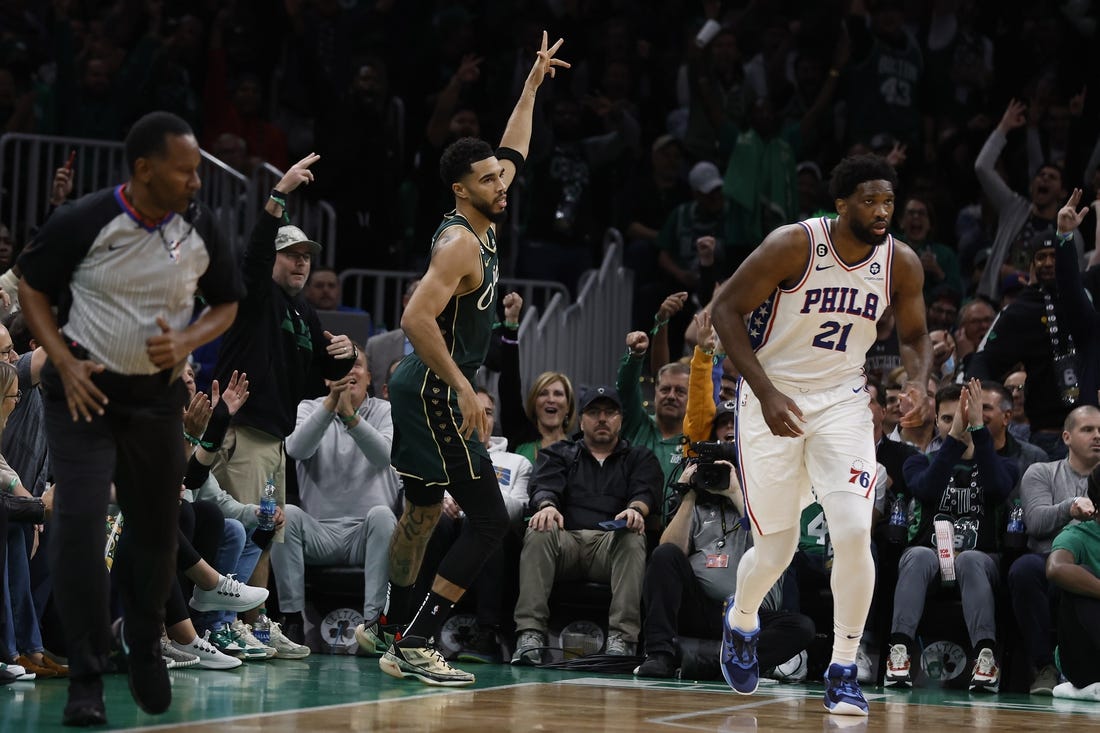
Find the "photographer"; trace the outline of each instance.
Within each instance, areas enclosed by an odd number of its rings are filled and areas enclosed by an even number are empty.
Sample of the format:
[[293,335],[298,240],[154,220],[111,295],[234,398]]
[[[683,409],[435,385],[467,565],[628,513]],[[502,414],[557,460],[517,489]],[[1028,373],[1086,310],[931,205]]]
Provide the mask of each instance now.
[[[660,539],[646,569],[642,593],[645,612],[645,660],[633,673],[639,677],[674,678],[678,666],[676,641],[678,634],[714,639],[717,652],[722,634],[723,600],[734,593],[739,565],[752,547],[752,536],[745,518],[743,496],[731,463],[732,443],[692,443],[693,457],[675,488],[681,496],[680,505]],[[815,631],[811,619],[800,614],[779,611],[779,584],[770,591],[760,612],[762,630],[759,646],[761,669],[771,669],[801,652],[812,641]],[[719,677],[718,656],[714,656],[712,677]]]

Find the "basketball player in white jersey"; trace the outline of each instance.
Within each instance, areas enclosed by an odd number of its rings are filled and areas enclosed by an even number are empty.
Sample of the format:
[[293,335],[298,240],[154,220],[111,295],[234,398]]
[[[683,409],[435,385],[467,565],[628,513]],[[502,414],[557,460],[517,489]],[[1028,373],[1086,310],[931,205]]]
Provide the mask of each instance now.
[[875,574],[869,545],[877,461],[863,370],[867,350],[876,340],[876,322],[887,307],[893,306],[903,364],[910,379],[904,388],[916,407],[910,417],[917,417],[922,407],[932,358],[922,294],[923,270],[917,254],[887,233],[894,209],[896,175],[892,167],[877,155],[847,157],[834,169],[830,186],[839,217],[809,220],[775,229],[720,289],[712,307],[712,318],[723,346],[742,375],[738,396],[737,441],[746,509],[752,525],[755,549],[744,557],[739,569],[735,596],[728,600],[721,667],[728,683],[740,694],[754,693],[760,676],[755,647],[760,632],[757,611],[765,595],[789,564],[798,544],[800,511],[816,496],[824,511],[834,547],[832,578],[835,620],[833,654],[826,676],[825,706],[832,714],[867,715],[868,707],[858,684],[855,658],[872,596]]

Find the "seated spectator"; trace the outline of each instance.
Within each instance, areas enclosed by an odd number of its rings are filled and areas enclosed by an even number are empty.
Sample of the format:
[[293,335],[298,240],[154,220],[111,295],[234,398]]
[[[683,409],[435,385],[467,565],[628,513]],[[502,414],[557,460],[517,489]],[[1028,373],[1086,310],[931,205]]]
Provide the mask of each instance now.
[[286,506],[285,542],[272,544],[272,565],[280,592],[279,604],[288,625],[301,624],[305,603],[304,583],[305,565],[356,565],[364,568],[363,624],[356,628],[356,638],[366,653],[382,655],[393,638],[384,639],[381,625],[387,597],[389,544],[396,522],[394,511],[401,486],[389,462],[393,433],[389,402],[367,396],[370,380],[366,353],[359,352],[347,377],[328,382],[329,395],[299,403],[296,427],[286,440],[286,454],[295,460],[302,507]]
[[[457,660],[483,663],[500,662],[500,639],[501,617],[508,565],[503,548],[497,548],[487,559],[470,590],[475,601],[476,627],[471,638],[467,639],[457,654]],[[511,526],[515,529],[520,528],[528,500],[528,487],[532,469],[532,463],[523,456],[509,451],[507,438],[487,435],[484,440],[494,467]],[[464,511],[449,494],[445,492],[441,515],[428,543],[417,581],[415,596],[427,595],[440,563],[466,524]],[[477,393],[491,422],[495,412],[493,397],[482,387]],[[514,531],[509,536],[519,537]]]
[[963,615],[976,657],[968,689],[998,692],[1001,675],[994,651],[996,637],[994,591],[1001,575],[995,553],[998,547],[1000,508],[1015,486],[1020,474],[1015,460],[995,454],[991,434],[983,423],[981,384],[976,379],[961,387],[954,385],[937,393],[936,419],[949,429],[942,448],[928,455],[915,455],[905,462],[904,470],[909,488],[919,502],[918,527],[913,543],[902,554],[899,564],[885,685],[903,687],[911,684],[910,653],[923,612],[928,589],[937,577],[949,580],[941,570],[934,521],[945,520],[954,525],[954,547],[941,549],[953,551],[951,570],[956,576],[963,601]]
[[926,313],[926,321],[929,331],[940,329],[948,330],[952,332],[956,329],[960,302],[960,291],[956,291],[946,287],[941,286],[932,292],[926,299],[927,306]]
[[311,267],[310,275],[303,293],[306,300],[315,309],[365,314],[367,312],[357,307],[345,305],[342,300],[342,287],[338,275],[332,267]]
[[[387,382],[386,371],[392,364],[412,352],[412,347],[401,328],[397,327],[386,331],[374,334],[367,342],[365,349],[368,363],[371,367],[370,378],[372,384],[379,385]],[[402,298],[402,310],[406,306],[413,293],[420,283],[419,278],[407,282]],[[399,320],[401,315],[399,312],[395,317]],[[380,323],[375,326],[382,327]]]
[[1072,411],[1066,419],[1063,436],[1068,449],[1068,457],[1054,462],[1039,462],[1030,466],[1023,475],[1020,488],[1029,551],[1014,561],[1010,567],[1007,580],[1013,607],[1034,675],[1030,690],[1034,695],[1051,695],[1059,677],[1051,641],[1053,632],[1051,614],[1053,589],[1049,586],[1046,568],[1053,541],[1065,527],[1088,520],[1093,515],[1095,507],[1087,496],[1089,475],[1100,463],[1100,410],[1090,406],[1082,406]]
[[[0,492],[0,533],[7,534],[9,522],[20,523],[41,524],[50,508],[51,492],[42,499],[33,497],[21,496],[6,492]],[[0,616],[0,685],[12,682],[34,680],[37,674],[16,663],[16,656],[6,640],[10,635],[5,616]],[[6,562],[6,543],[0,543],[0,566]],[[0,476],[12,475],[5,462],[0,468]],[[0,593],[6,597],[6,584],[0,584]],[[2,402],[6,406],[11,400],[5,397]],[[0,407],[0,417],[5,410],[10,408]]]
[[[641,627],[641,589],[645,567],[645,519],[657,503],[663,481],[659,463],[649,450],[622,439],[622,401],[614,388],[603,386],[589,390],[581,402],[580,438],[557,443],[543,450],[529,485],[531,516],[520,560],[520,589],[514,617],[518,636],[512,664],[538,663],[546,646],[549,615],[548,601],[555,580],[586,579],[611,583],[612,597],[605,653],[632,657]],[[605,532],[599,524],[611,520],[623,520],[624,528]]]
[[1062,590],[1058,623],[1059,654],[1061,669],[1067,681],[1054,687],[1053,696],[1100,700],[1100,627],[1095,621],[1100,617],[1100,514],[1095,510],[1100,504],[1100,476],[1095,468],[1088,481],[1088,493],[1083,501],[1092,507],[1092,512],[1079,523],[1068,526],[1055,538],[1047,564],[1047,579]]

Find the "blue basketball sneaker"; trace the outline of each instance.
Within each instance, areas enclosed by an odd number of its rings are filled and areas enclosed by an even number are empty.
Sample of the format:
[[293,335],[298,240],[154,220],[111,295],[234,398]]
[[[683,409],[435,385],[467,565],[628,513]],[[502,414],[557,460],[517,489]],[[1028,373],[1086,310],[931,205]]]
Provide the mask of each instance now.
[[759,628],[751,632],[744,632],[732,627],[727,613],[723,613],[723,640],[721,662],[723,677],[735,692],[747,695],[756,692],[759,683],[760,671],[757,653],[757,645],[760,634]]
[[834,663],[828,668],[824,679],[825,683],[824,706],[831,714],[862,716],[868,716],[868,705],[861,690],[858,680],[858,668],[856,664],[844,665]]

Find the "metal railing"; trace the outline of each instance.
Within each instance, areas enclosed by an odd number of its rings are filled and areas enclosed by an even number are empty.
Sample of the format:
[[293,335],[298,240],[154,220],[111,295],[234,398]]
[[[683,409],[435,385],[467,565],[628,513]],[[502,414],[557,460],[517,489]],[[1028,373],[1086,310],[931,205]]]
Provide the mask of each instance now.
[[[18,243],[24,243],[32,230],[44,220],[49,211],[50,190],[55,170],[65,164],[71,152],[75,151],[73,196],[77,197],[99,189],[125,182],[129,176],[123,144],[119,142],[99,140],[10,133],[0,138],[0,221],[8,225]],[[215,157],[203,151],[199,174],[204,184],[197,198],[214,212],[225,232],[239,244],[247,207],[246,194],[249,180]]]
[[550,299],[540,316],[534,308],[522,320],[519,333],[521,378],[525,395],[537,375],[545,371],[559,371],[568,375],[577,390],[581,385],[613,384],[631,320],[633,292],[633,271],[625,267],[622,261],[623,247],[622,237],[616,229],[609,229],[604,238],[604,256],[599,269],[588,271],[580,278],[577,302],[570,304],[567,299],[557,295]]
[[[422,276],[423,272],[363,269],[346,269],[339,274],[343,295],[351,297],[352,304],[369,312],[379,328],[396,328],[403,308],[402,301],[407,284]],[[567,288],[559,282],[501,277],[498,281],[498,293],[517,292],[523,297],[525,303],[548,302],[555,298],[560,298],[569,303],[569,294]]]

